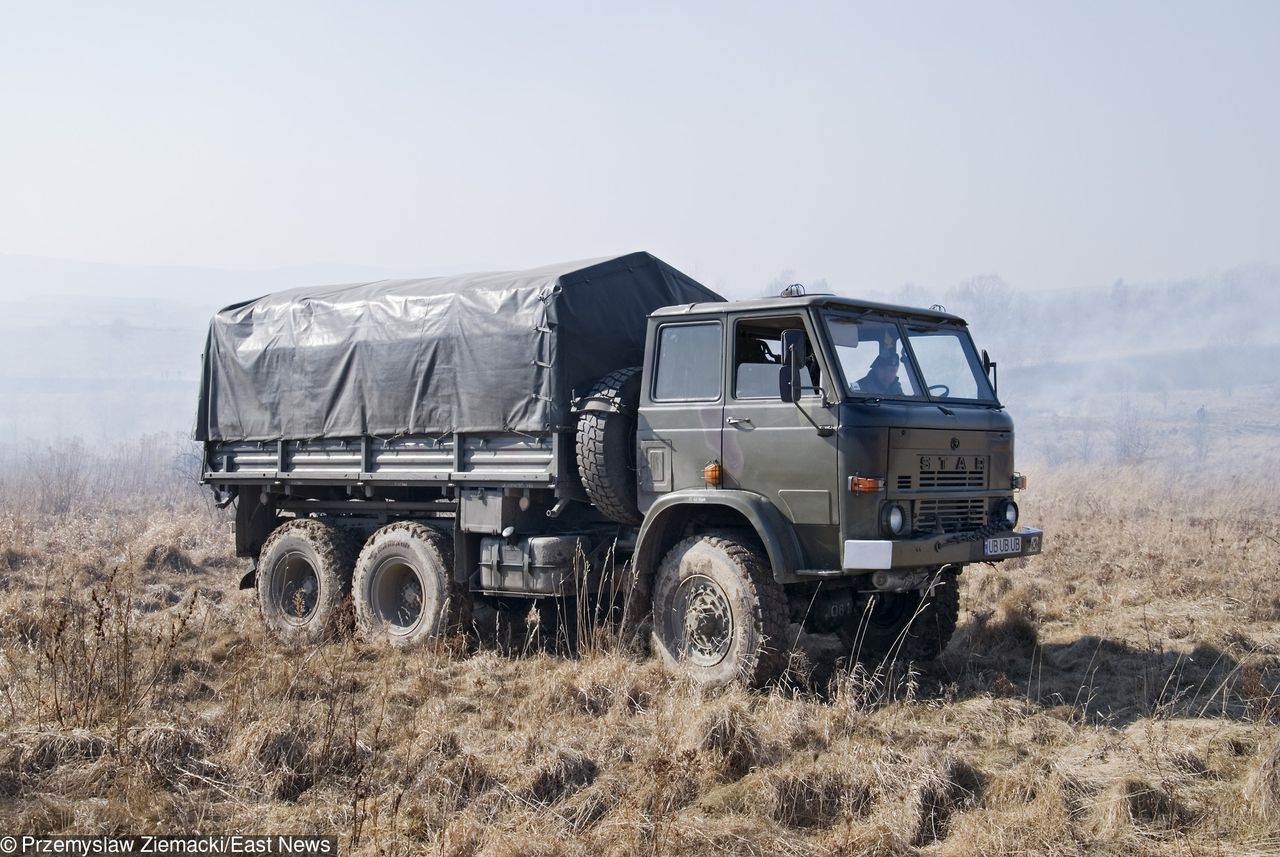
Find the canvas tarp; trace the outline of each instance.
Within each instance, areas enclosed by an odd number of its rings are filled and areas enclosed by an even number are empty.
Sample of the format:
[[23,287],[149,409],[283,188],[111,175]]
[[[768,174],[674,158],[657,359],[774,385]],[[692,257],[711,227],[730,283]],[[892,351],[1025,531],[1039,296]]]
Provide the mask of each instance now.
[[213,317],[206,346],[196,432],[197,440],[266,440],[424,433],[503,431],[541,432],[570,426],[570,391],[581,395],[594,380],[613,370],[642,363],[646,316],[660,306],[723,300],[720,296],[649,254],[644,252],[516,272],[488,273],[289,290],[225,308]]

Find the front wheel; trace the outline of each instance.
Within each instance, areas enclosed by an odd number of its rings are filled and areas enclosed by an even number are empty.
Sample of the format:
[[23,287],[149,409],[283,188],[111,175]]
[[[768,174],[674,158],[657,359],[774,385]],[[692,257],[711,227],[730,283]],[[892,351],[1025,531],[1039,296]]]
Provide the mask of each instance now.
[[463,595],[453,582],[452,544],[447,536],[420,523],[403,521],[381,527],[367,542],[357,559],[352,591],[358,626],[367,639],[389,643],[398,648],[408,648],[457,630],[463,618]]
[[666,554],[656,574],[653,591],[653,645],[668,664],[687,671],[700,685],[719,686],[740,680],[757,687],[779,674],[786,665],[785,637],[788,615],[786,595],[772,578],[767,561],[754,549],[726,537],[695,536],[679,542]]
[[856,609],[841,634],[854,657],[864,661],[878,662],[887,660],[920,661],[936,659],[945,649],[956,628],[959,612],[959,588],[956,572],[949,570],[941,570],[931,575],[927,588],[900,593],[874,593]]

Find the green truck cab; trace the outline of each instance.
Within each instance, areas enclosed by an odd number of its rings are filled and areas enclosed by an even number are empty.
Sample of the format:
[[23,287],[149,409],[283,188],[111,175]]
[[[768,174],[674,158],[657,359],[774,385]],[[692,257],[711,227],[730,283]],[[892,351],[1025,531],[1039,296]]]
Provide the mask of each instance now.
[[959,607],[957,578],[966,565],[1040,553],[1042,531],[1020,526],[1015,494],[1026,482],[1013,466],[1013,422],[995,395],[990,361],[976,350],[963,320],[947,313],[795,292],[773,299],[729,302],[644,253],[511,274],[375,284],[278,296],[227,308],[212,325],[199,413],[207,482],[223,502],[237,502],[236,551],[253,562],[243,584],[256,587],[262,617],[277,636],[294,643],[322,639],[339,624],[347,597],[366,637],[408,646],[474,626],[496,611],[527,612],[530,600],[611,607],[648,636],[659,656],[707,684],[767,682],[785,667],[796,629],[839,635],[848,657],[922,659],[940,654],[955,628]]
[[[644,512],[636,563],[645,570],[671,551],[689,529],[744,533],[743,544],[768,571],[769,582],[786,594],[788,616],[813,630],[841,632],[861,645],[863,654],[929,658],[944,648],[957,619],[956,577],[969,562],[989,562],[1041,552],[1042,531],[1020,527],[1014,494],[1026,481],[1013,467],[1013,421],[1000,405],[962,319],[945,313],[813,295],[726,304],[710,303],[658,310],[650,320],[637,434],[640,509]],[[692,602],[670,587],[656,589],[665,601],[655,605],[655,626],[674,660],[691,648],[709,667],[727,641],[725,634],[693,633],[690,628],[732,628],[732,622],[704,622],[701,614],[735,617],[723,580],[709,574]],[[718,567],[735,566],[721,547]],[[658,615],[672,616],[664,633]]]

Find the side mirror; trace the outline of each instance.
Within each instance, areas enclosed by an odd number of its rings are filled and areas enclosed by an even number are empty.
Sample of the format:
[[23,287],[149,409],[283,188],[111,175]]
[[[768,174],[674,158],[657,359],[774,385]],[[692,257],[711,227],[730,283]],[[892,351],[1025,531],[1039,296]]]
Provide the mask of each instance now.
[[795,402],[802,396],[803,388],[801,371],[808,359],[807,340],[804,330],[785,330],[782,334],[783,361],[779,373],[779,387],[781,400],[790,403]]
[[998,375],[996,374],[997,364],[990,359],[988,352],[984,349],[981,354],[983,371],[985,375],[992,384],[993,392],[998,398]]

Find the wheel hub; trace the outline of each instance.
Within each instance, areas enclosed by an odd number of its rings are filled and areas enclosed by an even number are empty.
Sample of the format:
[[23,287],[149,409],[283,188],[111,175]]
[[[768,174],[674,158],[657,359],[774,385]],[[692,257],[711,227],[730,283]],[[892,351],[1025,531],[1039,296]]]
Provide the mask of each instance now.
[[301,554],[291,552],[282,558],[276,569],[278,585],[279,610],[290,623],[301,625],[306,623],[316,611],[319,592],[319,580],[314,568]]
[[423,583],[416,568],[401,558],[397,557],[385,561],[377,567],[371,576],[369,595],[370,607],[389,632],[394,635],[403,635],[411,632],[421,619],[424,607],[424,594]]
[[397,617],[401,625],[411,625],[421,611],[422,599],[422,591],[419,582],[414,578],[404,583],[399,593],[400,607],[397,612]]
[[700,575],[694,575],[684,581],[680,586],[682,603],[684,653],[688,660],[699,666],[713,666],[723,661],[728,653],[733,637],[733,620],[731,608],[721,588],[710,578]]

